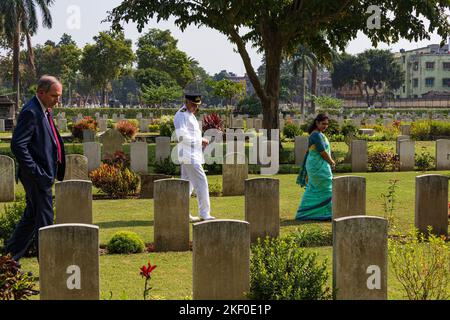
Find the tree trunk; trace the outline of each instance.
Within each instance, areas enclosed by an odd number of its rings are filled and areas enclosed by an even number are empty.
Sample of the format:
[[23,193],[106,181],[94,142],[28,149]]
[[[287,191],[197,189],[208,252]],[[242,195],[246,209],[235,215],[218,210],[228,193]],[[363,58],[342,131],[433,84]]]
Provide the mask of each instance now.
[[306,86],[305,72],[305,62],[304,57],[303,55],[302,68],[302,72],[301,91],[301,109],[300,109],[302,117],[305,116],[305,90]]
[[268,139],[271,139],[270,129],[279,129],[279,105],[280,83],[281,48],[274,45],[274,46],[266,51],[266,71],[265,88],[266,98],[262,99],[263,113],[263,128],[268,130]]
[[106,100],[106,85],[102,87],[102,105],[105,106],[107,105]]
[[370,108],[371,104],[370,99],[370,95],[369,93],[367,84],[365,84],[364,87],[365,87],[366,97],[367,105],[368,103],[368,108]]
[[317,94],[317,81],[318,71],[318,67],[316,63],[314,63],[311,73],[311,114],[315,114],[315,98]]
[[15,118],[17,118],[19,112],[20,100],[20,21],[17,21],[17,26],[14,34],[13,45],[13,90],[15,93]]

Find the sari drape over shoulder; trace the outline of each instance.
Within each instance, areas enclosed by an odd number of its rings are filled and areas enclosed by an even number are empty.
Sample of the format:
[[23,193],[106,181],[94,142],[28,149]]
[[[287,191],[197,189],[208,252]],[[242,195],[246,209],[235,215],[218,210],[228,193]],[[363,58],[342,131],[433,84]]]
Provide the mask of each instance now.
[[318,132],[313,132],[309,138],[309,149],[305,157],[304,161],[297,179],[297,183],[306,189],[295,217],[296,220],[318,220],[320,221],[332,219],[332,175],[331,166],[321,157],[320,152],[325,151],[330,154],[331,149],[330,144],[326,136]]

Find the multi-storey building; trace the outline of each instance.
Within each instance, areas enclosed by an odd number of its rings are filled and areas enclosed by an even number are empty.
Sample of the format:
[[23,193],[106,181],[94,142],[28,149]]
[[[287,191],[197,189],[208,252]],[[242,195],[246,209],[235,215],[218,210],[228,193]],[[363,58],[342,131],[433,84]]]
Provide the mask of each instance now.
[[404,83],[399,90],[394,91],[395,98],[420,98],[429,96],[432,91],[434,97],[446,96],[450,90],[450,58],[449,45],[445,45],[441,48],[437,43],[426,47],[408,51],[402,50],[395,54],[395,59],[402,67],[405,73],[405,79]]

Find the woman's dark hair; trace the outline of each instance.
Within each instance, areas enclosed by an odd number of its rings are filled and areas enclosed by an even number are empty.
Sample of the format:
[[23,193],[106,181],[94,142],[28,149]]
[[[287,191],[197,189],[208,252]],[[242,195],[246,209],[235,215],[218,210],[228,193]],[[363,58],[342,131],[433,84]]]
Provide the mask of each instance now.
[[311,134],[317,127],[316,121],[317,122],[321,122],[325,120],[329,120],[329,117],[325,114],[318,114],[315,119],[314,119],[312,123],[308,128],[308,133]]

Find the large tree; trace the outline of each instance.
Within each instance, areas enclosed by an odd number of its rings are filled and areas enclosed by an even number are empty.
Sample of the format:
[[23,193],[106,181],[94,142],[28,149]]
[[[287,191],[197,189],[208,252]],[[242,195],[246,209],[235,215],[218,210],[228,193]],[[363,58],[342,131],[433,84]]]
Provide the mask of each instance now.
[[16,115],[20,104],[20,49],[23,36],[26,40],[28,49],[28,61],[31,73],[35,72],[34,56],[32,49],[31,38],[37,31],[38,27],[37,8],[41,10],[42,25],[48,28],[52,28],[52,17],[48,8],[54,3],[54,0],[0,0],[0,16],[3,16],[4,22],[4,31],[9,45],[13,52],[13,90],[15,91]]
[[[154,15],[159,20],[168,20],[171,16],[175,16],[175,24],[183,30],[189,25],[206,26],[217,30],[227,36],[230,41],[235,44],[243,60],[247,73],[262,104],[264,117],[263,124],[265,129],[278,128],[278,107],[280,87],[280,67],[283,53],[295,50],[299,44],[307,45],[318,57],[319,63],[328,59],[332,48],[338,48],[344,51],[346,44],[357,36],[358,31],[365,33],[375,46],[380,42],[396,43],[401,37],[411,40],[429,38],[429,34],[436,30],[445,40],[449,33],[449,24],[445,10],[450,7],[449,0],[410,0],[406,1],[390,0],[317,0],[313,1],[299,0],[256,0],[252,1],[232,0],[156,0],[152,1],[142,0],[123,0],[121,4],[110,12],[108,19],[114,29],[121,29],[121,22],[135,21],[140,32]],[[257,76],[246,47],[246,43],[251,43],[266,55],[266,80],[263,87]],[[381,20],[379,27],[372,22],[374,12],[369,9],[378,6]],[[425,19],[429,20],[429,27],[425,26]]]
[[81,71],[86,78],[90,79],[91,84],[94,88],[101,89],[102,95],[102,104],[107,105],[106,96],[107,88],[111,86],[110,81],[118,78],[120,74],[129,68],[134,60],[134,54],[132,50],[132,44],[131,40],[125,39],[123,32],[100,32],[94,39],[95,44],[87,44],[84,48],[80,66]]
[[401,87],[405,77],[400,65],[395,60],[392,54],[389,50],[379,50],[371,49],[355,56],[349,55],[343,55],[341,59],[334,62],[331,78],[334,88],[339,89],[346,85],[351,86],[356,85],[360,92],[361,97],[365,97],[368,107],[374,104],[376,98],[378,97],[380,90],[386,91],[391,90],[395,90]]

